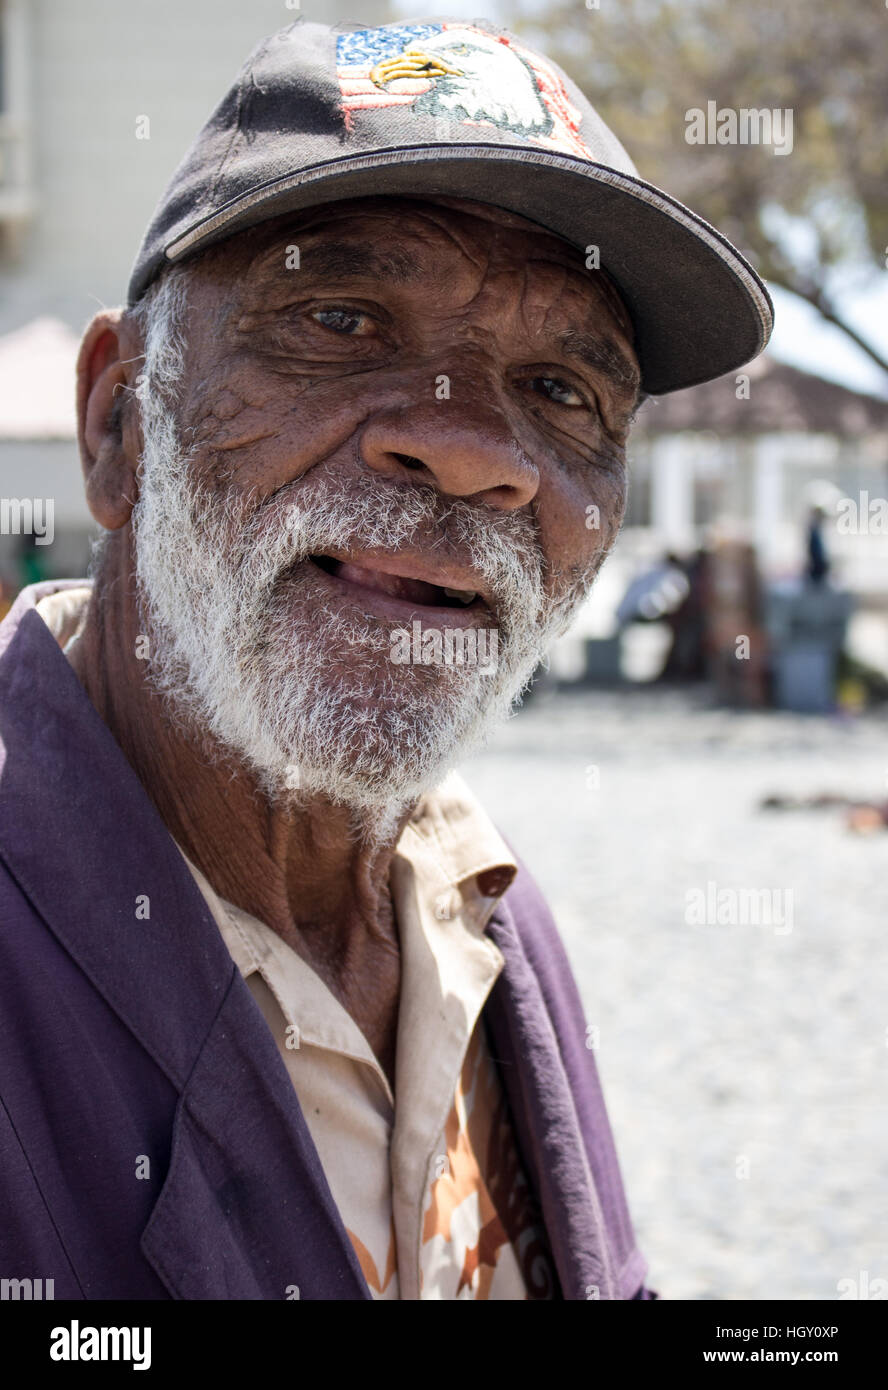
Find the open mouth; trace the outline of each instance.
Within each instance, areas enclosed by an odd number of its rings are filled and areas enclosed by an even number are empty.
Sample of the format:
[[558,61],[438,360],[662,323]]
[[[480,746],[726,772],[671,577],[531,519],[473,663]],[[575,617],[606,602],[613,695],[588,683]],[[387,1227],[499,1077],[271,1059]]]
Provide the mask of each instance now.
[[370,591],[389,599],[398,600],[414,608],[451,609],[462,611],[487,608],[484,600],[477,591],[445,587],[419,579],[388,572],[328,556],[309,556],[310,562],[327,574],[356,589]]

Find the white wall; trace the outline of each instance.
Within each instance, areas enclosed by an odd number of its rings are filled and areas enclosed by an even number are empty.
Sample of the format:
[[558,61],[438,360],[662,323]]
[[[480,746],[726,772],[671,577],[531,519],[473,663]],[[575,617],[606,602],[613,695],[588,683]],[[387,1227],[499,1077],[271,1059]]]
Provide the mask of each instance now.
[[[41,313],[53,313],[79,330],[100,305],[121,303],[140,240],[158,199],[179,160],[258,40],[302,16],[332,22],[341,17],[372,24],[386,21],[385,0],[350,0],[340,11],[315,0],[303,0],[300,12],[277,0],[8,0],[26,19],[30,71],[25,74],[32,131],[35,212],[16,260],[6,254],[0,264],[0,333],[7,332]],[[136,118],[150,116],[150,140],[136,139]]]

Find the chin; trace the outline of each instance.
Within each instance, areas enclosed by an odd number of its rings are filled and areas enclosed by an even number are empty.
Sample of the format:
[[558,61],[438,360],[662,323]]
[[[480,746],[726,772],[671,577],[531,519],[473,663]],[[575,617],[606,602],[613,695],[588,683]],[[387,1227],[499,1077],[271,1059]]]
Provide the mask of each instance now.
[[508,715],[512,700],[488,677],[455,669],[410,666],[396,675],[366,660],[357,675],[343,658],[322,682],[305,682],[305,672],[288,682],[271,679],[256,684],[249,702],[240,702],[236,718],[213,718],[217,735],[251,765],[267,795],[298,804],[308,798],[324,798],[363,814],[405,809],[441,782],[451,769],[484,742],[490,731]]

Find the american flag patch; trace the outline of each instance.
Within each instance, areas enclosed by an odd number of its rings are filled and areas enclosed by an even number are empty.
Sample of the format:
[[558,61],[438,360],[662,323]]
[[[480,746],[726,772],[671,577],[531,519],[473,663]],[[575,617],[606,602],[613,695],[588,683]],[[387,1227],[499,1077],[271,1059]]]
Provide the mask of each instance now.
[[389,26],[338,34],[336,60],[346,124],[350,127],[354,113],[396,106],[410,107],[419,112],[472,127],[490,125],[512,132],[539,147],[561,151],[587,160],[593,157],[579,135],[580,113],[571,101],[559,75],[536,55],[529,53],[513,41],[468,24],[444,23]]

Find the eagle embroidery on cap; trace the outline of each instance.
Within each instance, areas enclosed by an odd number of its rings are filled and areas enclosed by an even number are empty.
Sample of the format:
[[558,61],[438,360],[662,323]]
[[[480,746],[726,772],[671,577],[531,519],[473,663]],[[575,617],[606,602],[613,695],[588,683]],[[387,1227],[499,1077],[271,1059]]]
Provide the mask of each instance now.
[[347,125],[355,112],[402,105],[431,116],[445,117],[465,125],[492,124],[515,133],[537,145],[588,159],[593,157],[579,136],[580,113],[571,102],[560,77],[537,57],[521,49],[511,39],[496,36],[474,26],[448,23],[393,26],[339,34],[337,41],[337,68]]

